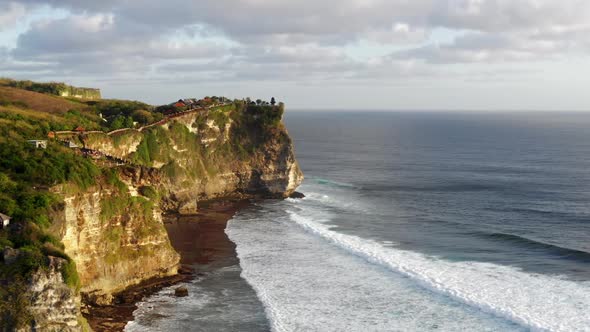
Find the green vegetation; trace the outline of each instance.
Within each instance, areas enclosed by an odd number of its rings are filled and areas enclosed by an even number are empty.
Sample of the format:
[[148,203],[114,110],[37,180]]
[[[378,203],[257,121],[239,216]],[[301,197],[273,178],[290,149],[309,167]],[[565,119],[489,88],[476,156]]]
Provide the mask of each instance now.
[[284,112],[284,104],[280,102],[278,106],[274,106],[259,100],[259,104],[247,100],[244,102],[235,102],[236,111],[230,113],[230,117],[234,124],[231,128],[231,132],[229,145],[221,148],[225,151],[225,153],[234,157],[236,156],[241,160],[246,160],[256,152],[261,144],[268,140],[273,135],[281,134],[279,130],[282,126],[281,120]]
[[227,106],[217,108],[211,111],[209,115],[213,120],[216,126],[220,128],[223,128],[229,121],[229,112],[232,111],[232,106],[234,105],[225,105]]
[[37,149],[27,143],[25,139],[14,131],[9,131],[11,139],[0,139],[0,211],[13,217],[14,221],[21,222],[30,221],[42,226],[48,226],[48,211],[58,200],[55,195],[46,190],[39,190],[39,188],[45,188],[66,182],[71,182],[83,190],[94,184],[96,176],[100,173],[97,167],[92,161],[72,153],[69,149],[54,143],[50,143],[47,149]]
[[55,131],[72,130],[78,126],[82,126],[89,130],[96,130],[101,128],[98,116],[92,112],[88,111],[83,112],[75,109],[72,109],[62,114],[51,114],[13,106],[0,106],[0,133],[4,138],[7,135],[19,135],[28,138],[44,139],[50,131]]
[[160,195],[159,193],[154,187],[150,186],[143,186],[139,188],[139,193],[143,196],[148,198],[153,201],[159,201],[160,197]]
[[155,129],[150,130],[145,133],[143,138],[132,158],[133,162],[140,165],[152,166],[152,161],[158,158],[161,154],[160,152],[161,146],[160,142],[167,142],[160,139],[163,131],[157,128],[153,128]]
[[163,114],[154,111],[154,107],[138,101],[116,100],[102,100],[100,101],[87,102],[92,106],[108,121],[104,124],[108,130],[115,130],[125,128],[134,128],[134,121],[140,126],[144,126],[158,121],[163,119]]
[[259,125],[266,128],[275,126],[279,125],[280,121],[282,118],[284,111],[284,104],[280,103],[279,106],[265,105],[248,105],[246,112]]
[[110,169],[105,169],[103,172],[103,176],[107,184],[109,184],[113,191],[110,196],[101,198],[101,217],[103,221],[109,220],[118,215],[123,214],[128,204],[129,197],[127,185],[120,180],[116,170]]
[[27,295],[23,290],[27,288],[26,281],[21,277],[14,278],[10,283],[0,286],[0,328],[4,331],[14,331],[28,324],[32,320],[32,316],[29,310],[30,300]]
[[81,285],[79,276],[77,272],[76,264],[75,263],[72,259],[68,258],[66,263],[63,267],[61,273],[65,283],[71,288],[77,290],[75,291],[79,291]]
[[129,192],[127,186],[118,176],[117,172],[113,170],[105,170],[104,175],[105,180],[111,187],[112,191],[110,195],[101,197],[101,217],[105,223],[115,218],[119,218],[117,223],[109,222],[109,228],[102,234],[104,242],[108,249],[105,259],[108,263],[115,264],[122,261],[135,259],[145,254],[127,246],[122,246],[121,240],[123,235],[123,225],[131,222],[139,224],[137,236],[143,237],[158,234],[164,231],[161,224],[154,217],[154,210],[159,201],[159,194],[156,189],[150,186],[146,186],[139,188],[139,193],[143,196],[132,197]]

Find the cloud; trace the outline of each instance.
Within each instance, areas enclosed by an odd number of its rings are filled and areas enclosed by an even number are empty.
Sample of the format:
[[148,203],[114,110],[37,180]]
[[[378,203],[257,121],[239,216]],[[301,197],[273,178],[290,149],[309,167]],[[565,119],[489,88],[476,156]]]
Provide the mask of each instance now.
[[[2,5],[5,9],[0,16],[0,27],[12,24],[25,15],[28,8],[46,6],[63,9],[70,13],[63,18],[42,17],[37,19],[18,38],[17,45],[9,51],[3,67],[25,73],[28,67],[33,75],[40,65],[45,65],[44,73],[57,78],[63,75],[109,76],[113,79],[149,78],[155,80],[186,77],[207,79],[319,81],[383,81],[418,79],[449,74],[446,64],[460,64],[468,67],[480,64],[503,64],[548,61],[571,54],[587,56],[590,46],[587,36],[590,30],[590,3],[586,0],[323,0],[200,0],[167,0],[165,6],[157,0],[128,1],[50,0],[21,0]],[[448,31],[442,38],[438,31]]]
[[26,7],[22,4],[14,2],[8,2],[4,3],[0,3],[0,32],[5,31],[16,25],[18,21],[22,18],[26,16],[27,12]]

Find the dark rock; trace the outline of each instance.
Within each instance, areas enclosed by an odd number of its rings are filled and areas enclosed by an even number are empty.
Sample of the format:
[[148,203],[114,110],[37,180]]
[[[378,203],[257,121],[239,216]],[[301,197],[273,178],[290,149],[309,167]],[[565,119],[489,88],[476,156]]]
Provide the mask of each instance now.
[[179,268],[178,273],[178,274],[183,275],[193,275],[194,273],[194,269],[189,266],[185,265],[183,265]]
[[175,294],[173,294],[177,297],[185,297],[189,295],[188,293],[188,289],[186,287],[182,286],[175,289]]
[[295,191],[297,192],[293,192],[289,197],[289,198],[300,199],[305,198],[305,195],[302,193]]

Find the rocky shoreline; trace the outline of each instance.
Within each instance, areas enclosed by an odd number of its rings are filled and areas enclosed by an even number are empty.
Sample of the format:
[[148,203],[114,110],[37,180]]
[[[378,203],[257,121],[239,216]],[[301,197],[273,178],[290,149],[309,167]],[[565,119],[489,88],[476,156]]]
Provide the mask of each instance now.
[[82,312],[92,329],[96,332],[123,331],[128,322],[133,320],[133,313],[137,308],[136,304],[146,297],[150,296],[167,287],[192,280],[199,272],[198,265],[209,265],[229,259],[237,259],[234,245],[225,234],[225,228],[229,220],[241,209],[251,204],[249,200],[230,199],[199,202],[199,210],[197,214],[184,216],[178,215],[168,215],[164,217],[164,223],[173,247],[181,256],[181,268],[178,275],[170,277],[152,279],[131,287],[115,295],[112,305],[99,306],[95,305],[87,305],[82,308]]

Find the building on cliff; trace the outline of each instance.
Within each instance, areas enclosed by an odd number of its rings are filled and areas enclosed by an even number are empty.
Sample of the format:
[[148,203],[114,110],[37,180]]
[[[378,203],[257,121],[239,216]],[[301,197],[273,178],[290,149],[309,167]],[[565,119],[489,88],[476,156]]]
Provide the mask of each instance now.
[[74,142],[69,140],[67,141],[62,142],[64,146],[68,147],[69,148],[74,149],[79,148],[78,144],[77,144]]
[[34,147],[40,149],[38,148],[46,149],[47,147],[47,140],[28,140],[27,142]]
[[11,217],[8,216],[4,214],[0,213],[0,228],[4,228],[8,226],[10,223]]

